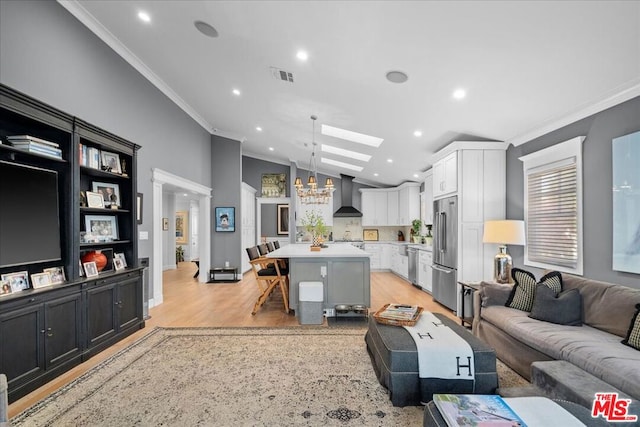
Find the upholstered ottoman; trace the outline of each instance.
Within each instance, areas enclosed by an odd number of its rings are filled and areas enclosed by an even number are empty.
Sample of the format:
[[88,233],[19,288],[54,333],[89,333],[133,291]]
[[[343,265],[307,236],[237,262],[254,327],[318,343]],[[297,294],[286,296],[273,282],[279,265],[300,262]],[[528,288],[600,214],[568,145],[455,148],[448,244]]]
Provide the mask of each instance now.
[[419,378],[417,350],[415,343],[408,331],[402,327],[379,324],[370,316],[365,340],[372,362],[373,367],[379,381],[388,390],[392,404],[396,406],[420,405],[431,401],[433,393],[457,393],[494,394],[498,384],[495,355],[494,350],[485,344],[460,325],[441,314],[434,314],[444,323],[470,344],[474,354],[475,380],[456,380],[432,378]]

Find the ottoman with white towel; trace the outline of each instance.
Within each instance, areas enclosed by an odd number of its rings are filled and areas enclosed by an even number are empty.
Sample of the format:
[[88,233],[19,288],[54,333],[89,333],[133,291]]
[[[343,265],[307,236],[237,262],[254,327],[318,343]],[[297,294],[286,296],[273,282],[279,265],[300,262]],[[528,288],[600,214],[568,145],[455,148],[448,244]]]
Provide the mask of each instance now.
[[420,378],[419,371],[417,347],[409,332],[403,327],[378,324],[371,315],[369,319],[368,330],[365,336],[366,346],[371,358],[373,367],[380,383],[387,388],[393,406],[404,406],[425,404],[432,400],[433,393],[480,394],[494,394],[498,384],[495,354],[494,350],[473,335],[466,329],[444,315],[435,313],[435,317],[444,325],[448,327],[467,342],[473,351],[473,379],[427,378]]

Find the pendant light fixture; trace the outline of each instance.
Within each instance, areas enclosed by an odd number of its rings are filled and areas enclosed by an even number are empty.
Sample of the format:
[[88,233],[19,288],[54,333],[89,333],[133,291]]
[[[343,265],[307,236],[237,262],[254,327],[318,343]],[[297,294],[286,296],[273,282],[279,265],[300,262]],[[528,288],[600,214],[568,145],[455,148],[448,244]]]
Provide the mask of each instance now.
[[317,120],[317,116],[313,115],[310,117],[312,121],[312,152],[309,164],[309,169],[307,183],[307,187],[304,186],[300,177],[296,177],[294,184],[298,196],[303,204],[327,204],[331,199],[334,189],[334,185],[331,178],[326,178],[325,187],[321,189],[318,188],[317,169],[317,163],[315,155],[315,149],[317,145],[315,141],[315,121]]

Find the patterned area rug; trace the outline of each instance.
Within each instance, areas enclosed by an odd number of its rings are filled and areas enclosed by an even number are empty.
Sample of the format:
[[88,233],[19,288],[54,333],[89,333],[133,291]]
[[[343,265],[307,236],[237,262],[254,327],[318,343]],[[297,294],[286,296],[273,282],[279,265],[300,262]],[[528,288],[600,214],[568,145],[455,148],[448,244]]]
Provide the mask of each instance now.
[[236,426],[283,425],[291,426],[344,425],[422,425],[422,407],[395,408],[391,405],[385,390],[377,381],[363,339],[365,330],[358,328],[297,327],[292,328],[158,328],[66,386],[11,420],[14,426],[46,426],[197,425]]

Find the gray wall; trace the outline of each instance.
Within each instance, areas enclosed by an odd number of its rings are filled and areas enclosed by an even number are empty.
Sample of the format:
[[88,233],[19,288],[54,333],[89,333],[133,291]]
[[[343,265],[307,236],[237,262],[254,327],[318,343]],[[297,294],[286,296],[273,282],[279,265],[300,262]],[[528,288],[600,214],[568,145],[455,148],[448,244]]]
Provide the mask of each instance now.
[[[517,147],[510,147],[507,152],[507,219],[522,219],[524,215],[524,202],[523,198],[524,182],[522,163],[518,157],[567,140],[577,136],[586,136],[583,146],[583,175],[584,191],[583,195],[584,277],[640,288],[640,275],[620,272],[612,271],[612,139],[640,130],[640,97],[638,97],[545,135]],[[523,248],[510,246],[509,251],[513,258],[515,266],[523,267],[524,253]],[[539,275],[541,271],[525,266]]]
[[[261,192],[261,180],[263,174],[277,174],[282,173],[286,174],[287,181],[291,178],[290,166],[271,162],[246,156],[242,156],[242,181],[251,186],[257,190],[256,196],[260,198]],[[287,189],[287,196],[290,196],[288,187]]]
[[235,207],[235,232],[215,232],[215,219],[212,218],[212,232],[213,236],[211,244],[212,260],[212,267],[223,267],[228,260],[231,266],[241,267],[241,197],[242,167],[241,142],[215,135],[211,135],[212,153],[211,160],[212,190],[213,194],[211,207],[212,217],[215,217],[215,207]]
[[139,256],[151,258],[153,241],[152,226],[152,195],[151,168],[159,168],[207,186],[211,185],[210,161],[211,157],[210,135],[119,56],[55,1],[0,1],[0,82],[142,146],[138,159],[138,191],[144,194],[143,221],[138,230],[149,232],[149,240],[139,242]]

